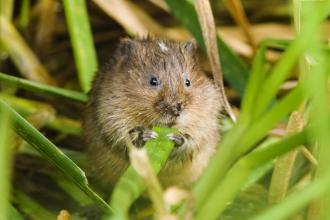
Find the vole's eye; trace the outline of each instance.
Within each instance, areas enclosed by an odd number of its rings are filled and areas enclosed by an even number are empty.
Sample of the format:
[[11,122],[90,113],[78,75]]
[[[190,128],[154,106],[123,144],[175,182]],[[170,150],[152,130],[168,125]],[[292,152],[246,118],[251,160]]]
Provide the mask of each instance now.
[[156,78],[152,78],[150,82],[150,85],[154,86],[158,86],[159,84],[157,79]]
[[190,82],[187,78],[185,81],[185,84],[188,88],[190,86]]

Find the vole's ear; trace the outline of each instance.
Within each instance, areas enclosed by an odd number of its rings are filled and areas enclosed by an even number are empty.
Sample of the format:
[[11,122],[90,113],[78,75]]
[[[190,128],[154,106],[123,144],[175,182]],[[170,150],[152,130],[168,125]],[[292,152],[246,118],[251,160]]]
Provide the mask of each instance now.
[[134,41],[132,39],[128,38],[124,38],[122,39],[121,39],[117,49],[117,53],[120,55],[124,55],[132,53],[134,46]]
[[191,54],[195,54],[196,48],[197,48],[196,44],[197,45],[195,40],[194,39],[190,39],[190,40],[183,44],[183,48],[188,52]]

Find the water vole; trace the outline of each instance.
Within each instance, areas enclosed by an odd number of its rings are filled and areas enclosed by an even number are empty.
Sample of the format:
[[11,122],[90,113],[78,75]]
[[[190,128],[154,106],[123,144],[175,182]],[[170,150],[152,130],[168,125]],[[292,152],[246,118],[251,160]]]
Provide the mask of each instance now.
[[83,133],[87,150],[93,169],[102,182],[110,187],[114,185],[129,165],[128,150],[125,143],[125,136],[129,135],[136,146],[141,147],[147,139],[157,136],[151,129],[154,125],[176,128],[181,134],[167,136],[176,143],[175,147],[165,165],[158,175],[160,181],[164,188],[173,185],[185,187],[190,187],[200,175],[214,153],[220,138],[220,112],[222,108],[222,100],[213,82],[205,74],[199,66],[195,53],[195,46],[193,42],[189,41],[185,43],[176,43],[168,41],[158,41],[147,38],[133,40],[128,39],[121,40],[116,53],[110,61],[100,69],[95,78],[89,96],[89,100],[84,113],[83,126]]

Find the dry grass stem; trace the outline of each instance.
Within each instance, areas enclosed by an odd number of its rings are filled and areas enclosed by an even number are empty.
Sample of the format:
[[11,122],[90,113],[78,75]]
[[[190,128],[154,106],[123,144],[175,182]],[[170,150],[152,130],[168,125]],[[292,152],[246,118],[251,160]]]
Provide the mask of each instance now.
[[142,36],[152,35],[158,37],[166,37],[170,38],[170,36],[167,36],[166,32],[162,26],[158,23],[149,15],[144,11],[138,7],[133,3],[129,1],[107,0],[108,1],[102,0],[94,0],[95,3],[104,11],[115,20],[122,26],[132,34]]
[[[292,170],[299,149],[297,148],[293,150],[278,158],[274,169],[270,185],[268,201],[271,203],[278,203],[284,200],[287,195],[288,188]],[[295,133],[300,132],[304,127],[304,123],[303,118],[298,111],[294,111],[291,116],[286,129],[286,135],[291,135]]]
[[4,17],[5,16],[0,15],[0,43],[3,50],[7,51],[9,55],[13,62],[19,70],[22,75],[27,79],[38,82],[51,85],[56,85],[55,81],[48,72],[42,65],[38,58],[28,45],[26,42],[14,26],[11,21]]
[[250,24],[246,16],[244,9],[240,0],[224,0],[225,4],[226,3],[230,13],[238,25],[240,26],[248,40],[253,50],[253,54],[255,54],[257,46],[256,42],[252,33],[250,29]]
[[157,219],[173,219],[170,214],[168,208],[167,208],[163,199],[163,191],[161,186],[155,174],[150,162],[147,152],[144,148],[139,149],[133,145],[130,140],[129,136],[126,136],[126,143],[129,148],[129,155],[131,164],[142,179],[146,186],[148,194],[153,203],[155,209],[157,213]]
[[236,123],[236,118],[226,97],[223,82],[223,76],[221,68],[220,59],[218,52],[217,42],[216,37],[216,30],[213,16],[209,0],[194,0],[195,6],[198,16],[199,21],[201,25],[204,40],[207,51],[208,56],[210,60],[211,67],[215,83],[218,87],[223,98],[224,103],[224,107],[231,118]]

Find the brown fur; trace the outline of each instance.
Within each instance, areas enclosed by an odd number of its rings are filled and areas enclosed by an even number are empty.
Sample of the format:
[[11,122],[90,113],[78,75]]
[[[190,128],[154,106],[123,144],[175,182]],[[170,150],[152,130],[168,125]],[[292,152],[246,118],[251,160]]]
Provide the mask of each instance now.
[[[84,113],[83,132],[89,157],[96,174],[109,188],[113,186],[129,165],[129,161],[125,138],[131,131],[138,128],[151,129],[154,125],[174,128],[181,132],[185,144],[174,149],[158,176],[162,184],[165,188],[172,185],[190,187],[200,175],[213,154],[220,139],[220,127],[219,123],[222,99],[214,85],[201,69],[195,56],[195,45],[190,41],[183,44],[178,43],[154,41],[148,38],[134,40],[124,39],[120,42],[117,52],[108,64],[98,72],[93,83],[93,87],[89,94],[89,101]],[[178,103],[182,103],[182,112],[179,117],[171,114],[171,109]],[[159,85],[155,87],[149,84],[152,78],[158,78]],[[191,82],[189,87],[185,86],[186,78]]]

